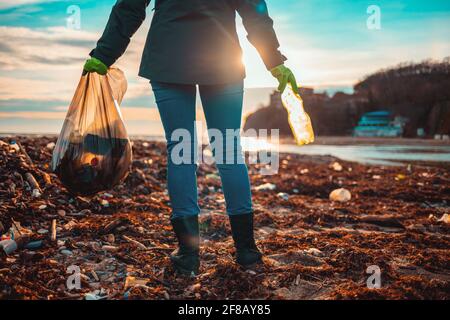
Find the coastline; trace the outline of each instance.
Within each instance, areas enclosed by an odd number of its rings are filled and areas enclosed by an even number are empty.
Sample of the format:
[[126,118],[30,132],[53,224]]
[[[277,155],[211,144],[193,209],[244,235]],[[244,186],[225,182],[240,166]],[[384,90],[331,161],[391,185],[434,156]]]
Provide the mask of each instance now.
[[[403,145],[426,146],[450,146],[450,140],[421,139],[417,138],[366,138],[362,137],[342,136],[318,136],[313,144],[322,145]],[[294,138],[284,137],[280,138],[281,143],[290,144],[295,144]]]
[[[429,145],[436,146],[450,146],[450,140],[439,140],[428,138],[370,138],[346,136],[317,136],[313,144],[322,145],[406,145],[429,146]],[[24,134],[11,132],[0,132],[0,138],[15,137],[49,137],[53,138],[59,135],[55,133],[36,133],[32,134],[28,133]],[[140,135],[130,135],[130,139],[153,141],[164,141],[164,136]],[[280,143],[285,144],[295,144],[295,140],[290,137],[286,137],[280,136]]]

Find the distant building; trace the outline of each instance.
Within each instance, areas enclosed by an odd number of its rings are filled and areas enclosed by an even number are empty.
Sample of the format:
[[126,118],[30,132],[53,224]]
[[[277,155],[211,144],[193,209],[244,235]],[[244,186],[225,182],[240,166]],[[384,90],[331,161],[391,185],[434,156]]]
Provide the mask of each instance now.
[[418,128],[417,131],[417,137],[418,137],[422,138],[426,136],[426,134],[424,128]]
[[408,119],[401,117],[396,117],[392,120],[392,114],[388,111],[376,111],[374,112],[370,112],[363,115],[354,129],[353,135],[357,137],[399,137],[403,135],[403,129]]

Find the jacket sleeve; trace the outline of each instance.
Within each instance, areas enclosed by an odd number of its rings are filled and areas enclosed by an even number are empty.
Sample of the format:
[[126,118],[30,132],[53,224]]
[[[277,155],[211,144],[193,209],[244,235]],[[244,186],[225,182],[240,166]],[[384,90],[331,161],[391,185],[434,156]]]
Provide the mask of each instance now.
[[273,27],[273,22],[268,13],[267,5],[265,0],[237,0],[237,11],[242,18],[243,23],[248,35],[247,38],[258,51],[268,70],[270,70],[287,60],[285,56],[283,56],[279,50],[280,45]]
[[141,25],[145,19],[146,15],[146,9],[150,2],[150,0],[117,0],[116,4],[113,7],[109,19],[102,36],[97,43],[97,47],[90,52],[90,56],[97,58],[109,67],[124,53],[129,43],[131,38]]

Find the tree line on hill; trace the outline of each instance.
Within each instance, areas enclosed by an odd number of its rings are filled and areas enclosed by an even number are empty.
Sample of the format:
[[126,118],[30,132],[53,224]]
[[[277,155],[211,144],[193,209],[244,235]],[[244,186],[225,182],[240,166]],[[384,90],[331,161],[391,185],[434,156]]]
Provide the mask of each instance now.
[[[378,71],[366,77],[354,85],[354,94],[349,94],[338,92],[332,96],[314,93],[310,90],[303,92],[302,96],[306,110],[311,118],[317,135],[350,135],[362,115],[371,111],[383,110],[390,111],[393,116],[400,116],[408,119],[404,132],[405,137],[415,137],[419,128],[424,129],[426,136],[432,136],[438,134],[450,134],[450,57],[440,61],[429,60],[418,63],[403,63],[396,66]],[[287,118],[287,114],[281,104],[273,102],[279,100],[279,94],[275,93],[270,106],[259,109],[247,117],[244,129],[255,128],[280,129],[280,135],[291,135]]]

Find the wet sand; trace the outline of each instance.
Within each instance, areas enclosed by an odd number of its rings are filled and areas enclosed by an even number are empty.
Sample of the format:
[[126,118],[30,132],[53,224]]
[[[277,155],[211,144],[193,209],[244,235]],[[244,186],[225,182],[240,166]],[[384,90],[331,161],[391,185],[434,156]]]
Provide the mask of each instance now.
[[[424,146],[450,146],[450,140],[421,139],[419,138],[382,138],[362,137],[340,136],[318,136],[314,143],[320,145],[401,145]],[[294,140],[290,138],[283,138],[280,140],[284,143],[288,143],[293,144]]]

